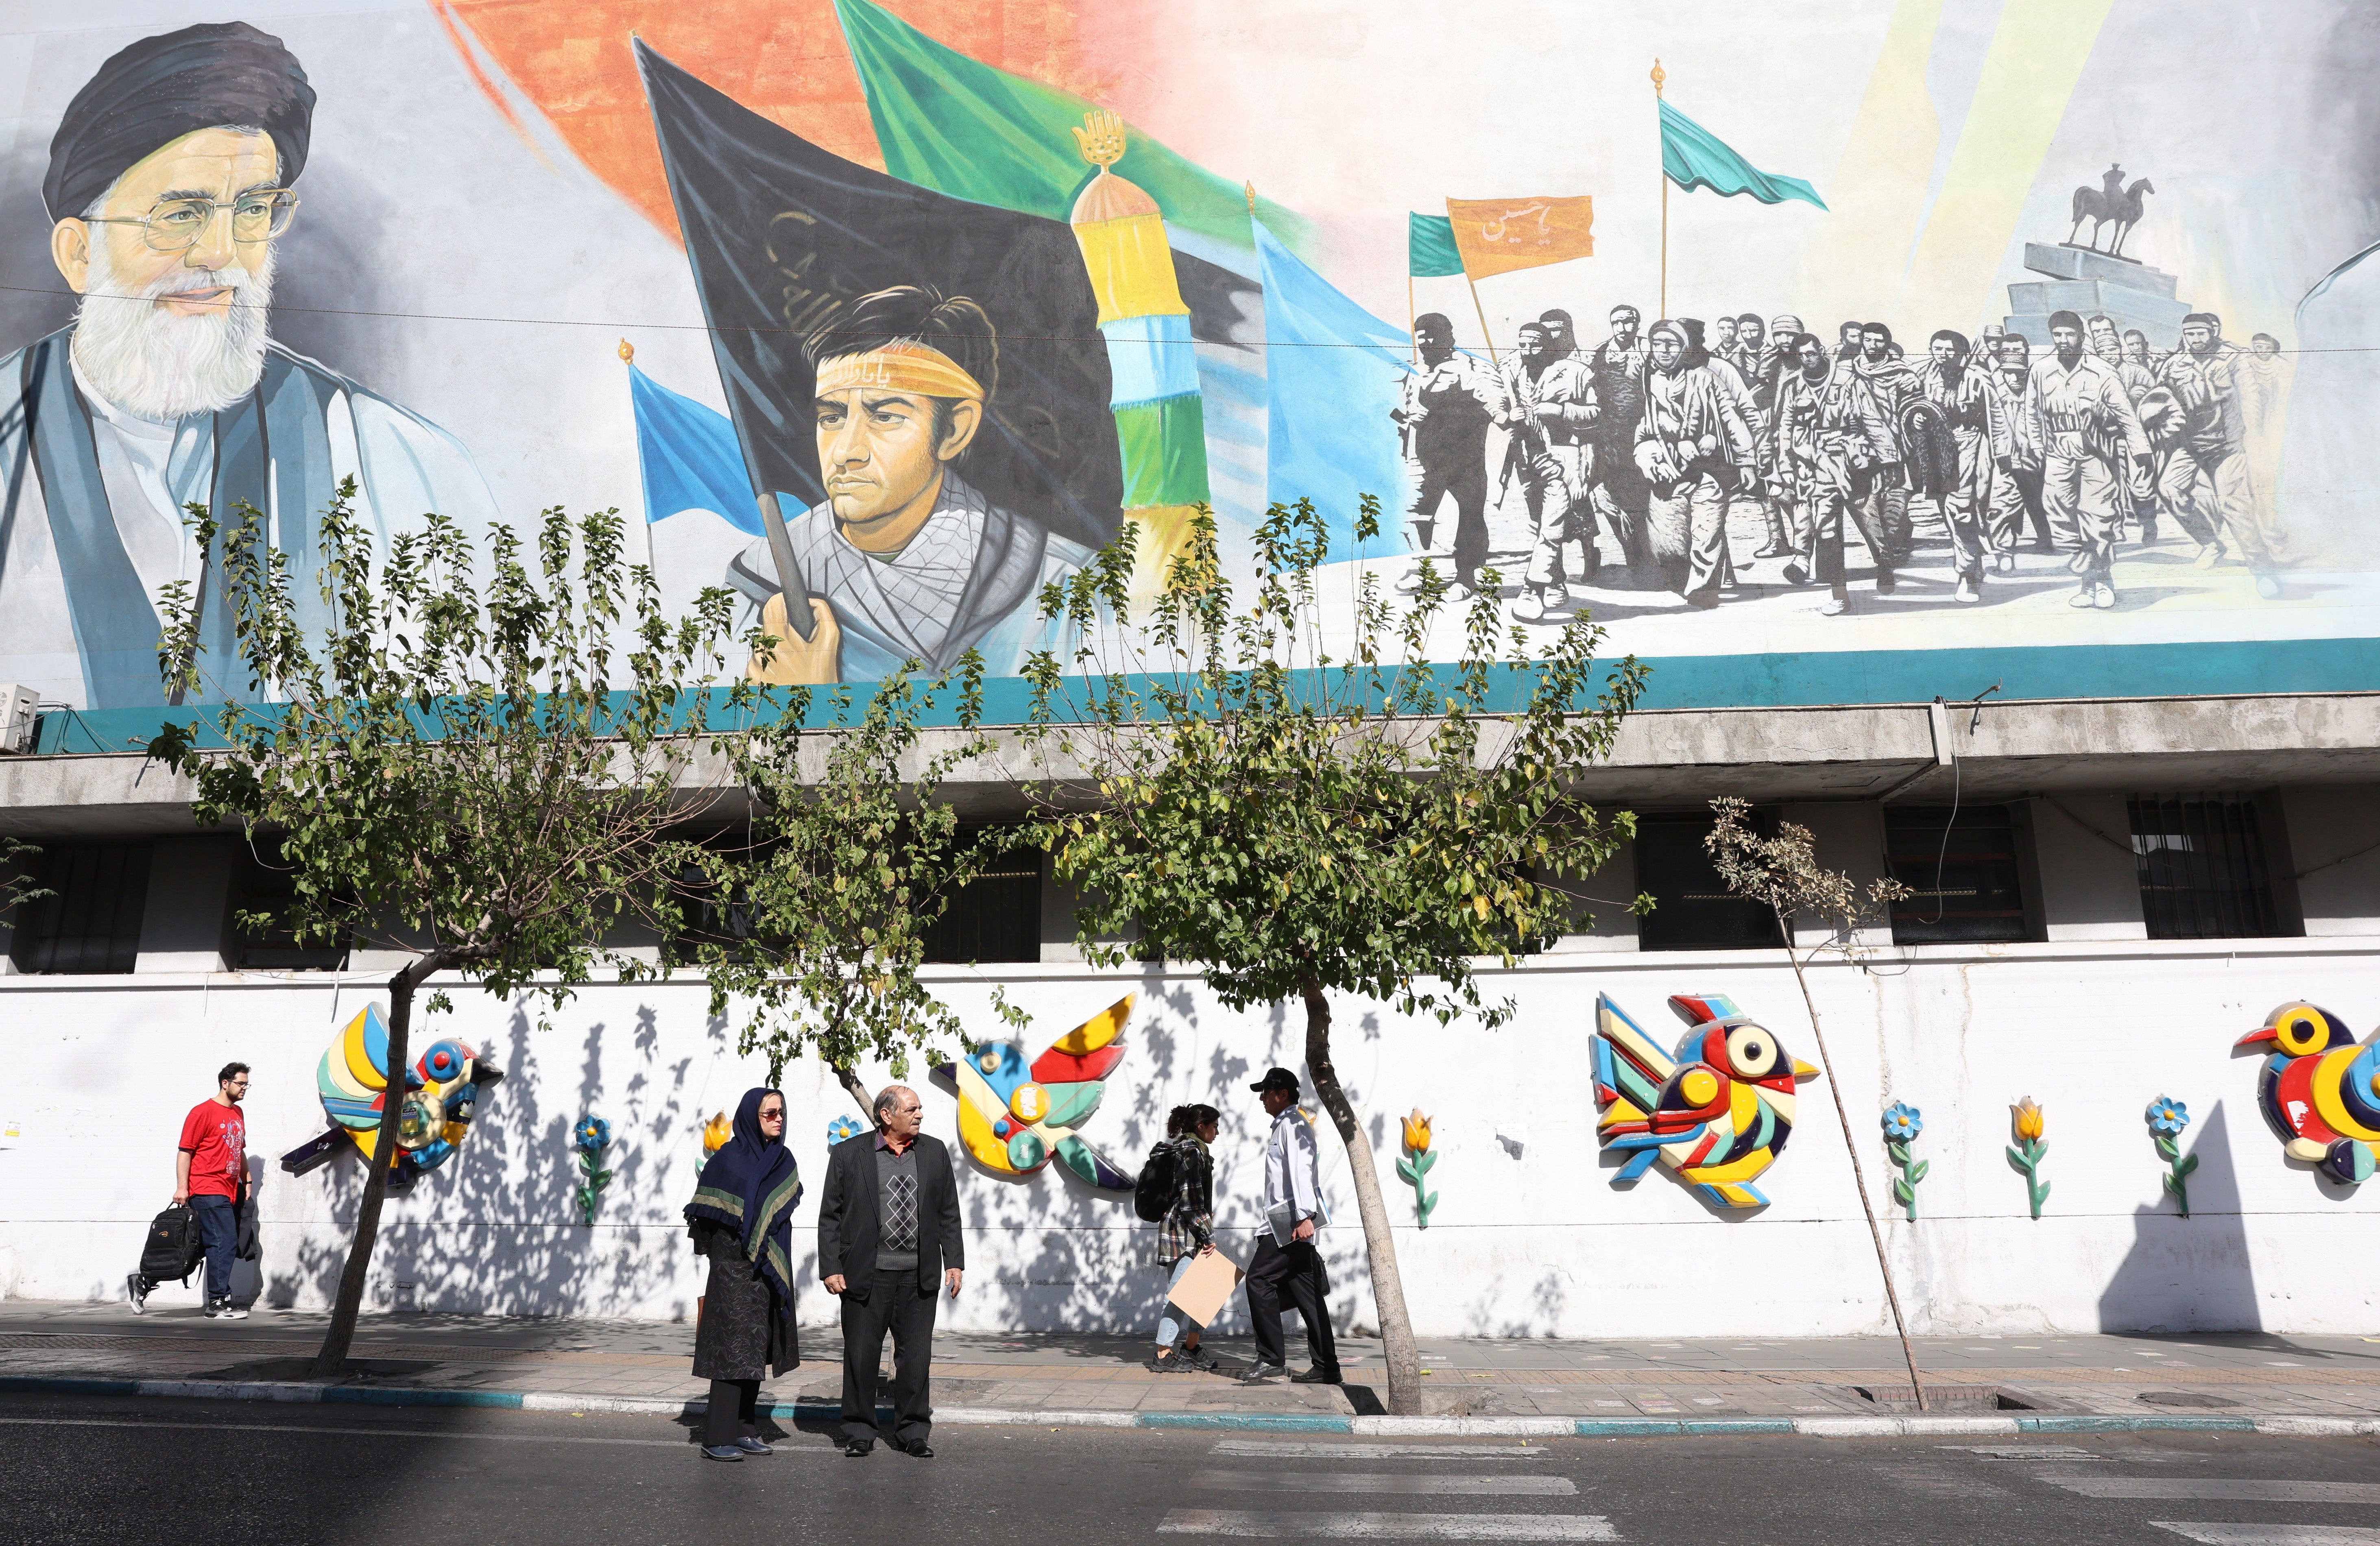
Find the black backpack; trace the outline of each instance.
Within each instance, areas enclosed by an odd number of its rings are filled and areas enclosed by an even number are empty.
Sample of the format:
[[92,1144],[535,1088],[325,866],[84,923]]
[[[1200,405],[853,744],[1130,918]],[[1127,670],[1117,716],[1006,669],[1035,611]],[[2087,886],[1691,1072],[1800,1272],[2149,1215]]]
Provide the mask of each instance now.
[[203,1240],[191,1208],[176,1204],[158,1213],[149,1229],[140,1262],[140,1276],[152,1284],[175,1281],[186,1284],[203,1258]]
[[1134,1193],[1135,1212],[1142,1221],[1154,1223],[1162,1221],[1171,1210],[1174,1194],[1177,1153],[1171,1140],[1154,1145],[1136,1180]]

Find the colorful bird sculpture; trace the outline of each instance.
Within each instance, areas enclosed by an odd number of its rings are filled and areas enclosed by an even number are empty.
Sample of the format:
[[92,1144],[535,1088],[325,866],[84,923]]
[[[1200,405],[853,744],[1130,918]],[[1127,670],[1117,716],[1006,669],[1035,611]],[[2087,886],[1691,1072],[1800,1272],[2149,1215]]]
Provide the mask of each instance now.
[[2308,1003],[2289,1003],[2272,1010],[2262,1026],[2239,1041],[2237,1047],[2268,1046],[2274,1049],[2260,1066],[2258,1105],[2289,1157],[2312,1163],[2338,1182],[2353,1185],[2371,1178],[2380,1162],[2380,1029],[2359,1044],[2337,1016]]
[[1030,1175],[1054,1158],[1087,1183],[1105,1190],[1131,1192],[1135,1179],[1103,1157],[1075,1131],[1099,1108],[1106,1079],[1124,1056],[1123,1031],[1136,995],[1128,995],[1059,1040],[1028,1064],[1021,1043],[991,1041],[974,1047],[965,1058],[933,1068],[932,1078],[958,1097],[961,1143],[986,1168],[1004,1175]]
[[[407,1069],[401,1098],[393,1187],[404,1190],[424,1173],[445,1163],[467,1136],[480,1090],[505,1077],[463,1041],[443,1038],[432,1043]],[[387,1090],[388,1030],[378,1005],[366,1005],[333,1040],[317,1067],[318,1092],[334,1125],[329,1131],[282,1158],[283,1169],[300,1175],[329,1160],[344,1136],[370,1161]]]
[[1669,1056],[1607,995],[1597,994],[1597,1029],[1590,1042],[1602,1147],[1630,1153],[1613,1181],[1633,1183],[1658,1160],[1709,1202],[1736,1211],[1765,1207],[1769,1199],[1752,1183],[1774,1162],[1791,1133],[1796,1104],[1796,1080],[1817,1077],[1818,1070],[1791,1057],[1767,1029],[1743,1015],[1724,994],[1673,995],[1669,1004],[1692,1028]]

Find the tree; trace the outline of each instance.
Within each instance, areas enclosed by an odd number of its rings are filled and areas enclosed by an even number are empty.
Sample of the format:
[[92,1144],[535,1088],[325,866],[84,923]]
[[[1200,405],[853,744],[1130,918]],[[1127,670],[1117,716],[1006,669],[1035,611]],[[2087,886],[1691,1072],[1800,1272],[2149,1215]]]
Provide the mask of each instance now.
[[[1295,1000],[1305,1008],[1306,1064],[1321,1103],[1346,1149],[1365,1236],[1394,1412],[1421,1410],[1418,1361],[1372,1149],[1332,1059],[1332,994],[1354,994],[1449,1023],[1466,1015],[1491,1029],[1511,1018],[1512,1002],[1484,1003],[1474,975],[1478,957],[1510,961],[1531,942],[1572,927],[1572,899],[1548,883],[1594,870],[1633,830],[1633,817],[1604,818],[1571,790],[1574,773],[1606,752],[1644,677],[1633,658],[1597,682],[1597,629],[1581,616],[1533,656],[1523,630],[1502,632],[1492,585],[1462,618],[1459,663],[1424,664],[1450,589],[1431,565],[1402,613],[1368,577],[1351,580],[1352,626],[1343,659],[1327,651],[1318,605],[1326,529],[1309,503],[1272,508],[1258,533],[1250,601],[1237,608],[1218,552],[1214,521],[1201,511],[1145,620],[1129,616],[1130,541],[1122,542],[1042,603],[1085,639],[1072,660],[1036,659],[1032,732],[1074,775],[1034,786],[1057,876],[1083,889],[1077,921],[1090,959],[1112,966],[1136,956],[1195,962],[1219,1001],[1236,1009]],[[1378,503],[1362,499],[1359,533],[1378,534]]]
[[[322,517],[320,599],[293,594],[285,554],[269,548],[266,519],[244,503],[227,526],[192,505],[201,551],[225,553],[222,601],[232,622],[232,660],[200,649],[208,619],[187,581],[168,588],[161,660],[169,686],[192,696],[208,688],[202,667],[243,673],[248,690],[213,715],[224,749],[202,749],[200,724],[164,724],[148,752],[196,782],[195,819],[276,840],[297,895],[282,920],[303,943],[358,940],[411,956],[389,980],[388,1085],[401,1091],[417,991],[448,971],[502,999],[524,994],[557,1007],[602,967],[631,981],[661,970],[606,943],[625,922],[674,928],[674,830],[716,795],[697,783],[714,699],[683,684],[721,672],[732,603],[724,590],[707,590],[688,617],[665,620],[650,568],[623,562],[624,524],[615,511],[573,519],[557,507],[542,514],[531,559],[516,532],[499,526],[487,541],[485,591],[474,581],[478,554],[462,529],[441,516],[395,542],[376,571],[370,534],[355,518],[351,479]],[[341,1371],[353,1335],[398,1138],[399,1101],[385,1100],[332,1321],[313,1369],[323,1377]],[[741,682],[723,700],[730,711],[749,706]],[[430,994],[426,1013],[451,1007],[443,988]]]
[[[1740,798],[1723,797],[1711,801],[1718,819],[1705,842],[1720,876],[1732,892],[1767,906],[1774,915],[1809,1016],[1821,1064],[1844,1137],[1864,1215],[1867,1223],[1891,1313],[1912,1378],[1912,1396],[1919,1410],[1925,1409],[1925,1394],[1880,1230],[1865,1187],[1864,1173],[1839,1078],[1825,1041],[1822,1023],[1805,968],[1822,951],[1838,950],[1856,960],[1858,931],[1911,892],[1888,876],[1873,882],[1864,895],[1849,874],[1827,870],[1816,861],[1812,833],[1796,823],[1780,823],[1775,836],[1763,836],[1750,825],[1751,806]],[[1806,948],[1795,947],[1794,921],[1806,914],[1828,925],[1827,936]]]
[[[929,933],[958,892],[1014,840],[995,831],[963,836],[956,812],[940,798],[941,784],[961,766],[993,750],[981,726],[981,658],[970,650],[955,675],[918,685],[914,663],[876,687],[856,724],[847,690],[833,694],[832,723],[810,728],[808,691],[796,688],[789,710],[738,741],[733,752],[735,778],[747,791],[751,813],[741,845],[705,851],[697,861],[703,889],[727,924],[687,940],[710,985],[710,1014],[725,1016],[737,998],[749,1005],[738,1052],[764,1052],[773,1086],[785,1064],[807,1051],[825,1062],[864,1113],[873,1114],[873,1097],[854,1071],[862,1059],[888,1063],[895,1078],[906,1077],[910,1050],[963,1039],[959,1017],[918,980]],[[953,703],[956,722],[935,749],[924,750],[928,719],[938,702]],[[996,990],[995,1010],[1012,1024],[1026,1022]]]

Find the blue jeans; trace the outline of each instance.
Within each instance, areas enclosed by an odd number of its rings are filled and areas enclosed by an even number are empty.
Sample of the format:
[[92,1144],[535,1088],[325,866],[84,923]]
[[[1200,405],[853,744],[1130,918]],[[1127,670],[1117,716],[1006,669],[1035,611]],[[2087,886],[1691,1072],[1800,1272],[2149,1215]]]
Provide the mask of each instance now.
[[205,1297],[209,1302],[227,1300],[230,1294],[237,1232],[237,1209],[234,1199],[214,1194],[194,1194],[188,1199],[199,1226],[205,1251]]
[[[1162,1349],[1173,1346],[1184,1328],[1203,1331],[1203,1326],[1192,1321],[1169,1300],[1163,1308],[1156,1335],[1157,1345]],[[1196,1252],[1179,1257],[1172,1266],[1169,1279],[1169,1291],[1181,1281],[1196,1259]]]

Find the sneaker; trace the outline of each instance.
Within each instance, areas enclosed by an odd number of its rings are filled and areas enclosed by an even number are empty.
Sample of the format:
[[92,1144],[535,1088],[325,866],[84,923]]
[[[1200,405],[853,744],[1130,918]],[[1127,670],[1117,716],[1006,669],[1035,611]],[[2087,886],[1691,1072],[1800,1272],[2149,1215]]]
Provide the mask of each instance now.
[[1177,1358],[1186,1361],[1191,1368],[1201,1372],[1218,1372],[1221,1367],[1221,1361],[1199,1349],[1184,1349],[1176,1353]]
[[2277,600],[2281,597],[2282,589],[2277,578],[2268,574],[2260,574],[2255,577],[2255,590],[2260,598],[2267,600]]
[[1832,592],[1817,609],[1818,615],[1825,616],[1838,616],[1845,615],[1850,609],[1849,596],[1840,591]]
[[745,1453],[735,1444],[701,1446],[701,1455],[709,1460],[733,1463],[741,1462]]
[[2070,598],[2070,606],[2076,608],[2088,608],[2095,605],[2094,592],[2095,588],[2093,584],[2086,582]]
[[1169,1375],[1188,1372],[1198,1372],[1198,1368],[1189,1357],[1178,1352],[1165,1357],[1153,1357],[1147,1361],[1145,1367],[1153,1373]]
[[130,1307],[136,1315],[145,1314],[145,1304],[152,1286],[137,1272],[128,1276],[127,1286]]
[[1257,1363],[1242,1376],[1244,1383],[1256,1383],[1283,1377],[1288,1373],[1284,1364]]
[[1290,1377],[1291,1382],[1301,1384],[1318,1384],[1337,1385],[1342,1382],[1340,1371],[1335,1369],[1324,1369],[1316,1367]]
[[751,1455],[769,1455],[773,1454],[772,1446],[756,1436],[745,1436],[736,1440],[735,1446],[744,1454]]
[[227,1298],[211,1305],[207,1312],[211,1318],[236,1320],[244,1320],[250,1316],[247,1308],[235,1305]]
[[1953,598],[1961,603],[1975,603],[1980,602],[1980,592],[1977,576],[1971,574],[1961,574],[1959,578]]
[[1537,588],[1528,586],[1512,603],[1512,615],[1515,621],[1526,623],[1538,621],[1543,617],[1545,609]]
[[2099,610],[2113,609],[2117,604],[2117,594],[2109,584],[2103,582],[2092,586],[2092,606]]

